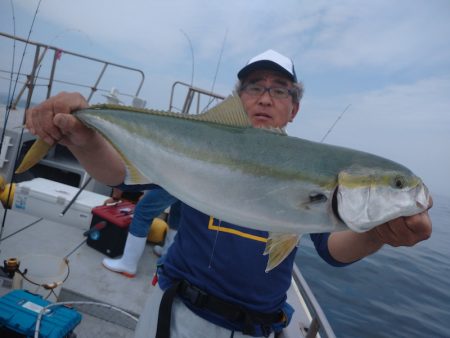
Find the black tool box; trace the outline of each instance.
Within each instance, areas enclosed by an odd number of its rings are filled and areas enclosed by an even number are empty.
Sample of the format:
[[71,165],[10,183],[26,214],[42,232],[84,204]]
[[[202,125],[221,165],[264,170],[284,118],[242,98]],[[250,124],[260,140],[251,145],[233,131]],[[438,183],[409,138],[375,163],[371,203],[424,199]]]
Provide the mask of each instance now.
[[123,253],[124,248],[128,232],[129,224],[131,223],[134,211],[135,205],[127,200],[114,205],[101,206],[93,208],[92,211],[93,216],[88,234],[87,244],[91,247],[103,253],[112,258],[119,256]]

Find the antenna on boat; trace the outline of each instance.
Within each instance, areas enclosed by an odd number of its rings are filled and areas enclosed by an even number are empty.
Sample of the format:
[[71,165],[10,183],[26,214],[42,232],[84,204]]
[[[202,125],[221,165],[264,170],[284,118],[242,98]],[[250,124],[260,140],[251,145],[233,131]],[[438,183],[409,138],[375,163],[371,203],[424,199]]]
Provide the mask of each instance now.
[[332,125],[325,134],[320,141],[322,143],[330,133],[335,126],[342,117],[344,114],[348,109],[351,105],[352,104],[348,104],[347,106],[341,113]]

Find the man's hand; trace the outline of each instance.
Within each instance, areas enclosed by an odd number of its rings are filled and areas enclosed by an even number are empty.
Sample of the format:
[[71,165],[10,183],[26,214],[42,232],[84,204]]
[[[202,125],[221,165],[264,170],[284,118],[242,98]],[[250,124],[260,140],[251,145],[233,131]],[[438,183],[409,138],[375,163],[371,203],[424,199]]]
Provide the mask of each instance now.
[[419,242],[427,239],[431,236],[432,230],[432,224],[427,210],[419,214],[407,217],[402,217],[395,219],[376,227],[369,231],[370,235],[374,237],[374,239],[382,244],[387,244],[395,247],[402,246],[412,246]]
[[32,108],[27,110],[26,115],[26,126],[32,134],[36,135],[50,145],[57,143],[67,146],[83,167],[92,177],[105,184],[113,186],[122,183],[124,180],[126,172],[124,162],[113,146],[106,141],[100,134],[84,125],[71,114],[72,111],[88,107],[86,100],[78,93],[65,93],[63,92],[51,98]]
[[73,116],[71,114],[72,111],[79,109],[88,107],[87,101],[78,93],[67,93],[63,92],[26,111],[26,126],[32,134],[36,135],[43,139],[47,144],[52,145],[56,143],[60,143],[67,146],[83,146],[89,143],[89,140],[94,136],[95,132],[84,125]]
[[[400,217],[380,225],[367,232],[361,233],[357,233],[349,230],[330,234],[328,241],[328,245],[331,255],[338,261],[345,263],[349,263],[361,259],[374,253],[380,249],[385,243],[394,247],[405,246],[412,246],[430,237],[432,230],[432,224],[427,210],[422,213],[406,217]],[[430,198],[428,209],[431,209],[433,203],[431,197]]]

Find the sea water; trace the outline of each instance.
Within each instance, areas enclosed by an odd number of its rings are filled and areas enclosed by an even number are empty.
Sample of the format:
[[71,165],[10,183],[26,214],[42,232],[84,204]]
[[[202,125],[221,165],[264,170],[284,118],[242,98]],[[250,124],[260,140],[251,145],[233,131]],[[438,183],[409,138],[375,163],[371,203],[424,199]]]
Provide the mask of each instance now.
[[349,338],[386,337],[450,337],[450,197],[433,195],[434,205],[430,213],[433,224],[433,232],[431,238],[412,247],[393,248],[387,245],[373,255],[346,267],[340,268],[333,267],[323,262],[316,253],[311,241],[305,237],[302,241],[296,259],[297,264],[325,313],[337,337]]

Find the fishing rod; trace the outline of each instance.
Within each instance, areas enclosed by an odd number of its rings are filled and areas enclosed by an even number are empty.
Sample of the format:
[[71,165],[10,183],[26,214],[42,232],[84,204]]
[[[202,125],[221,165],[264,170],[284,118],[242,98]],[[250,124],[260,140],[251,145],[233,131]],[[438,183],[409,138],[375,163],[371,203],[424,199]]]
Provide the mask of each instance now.
[[342,117],[344,114],[348,109],[351,105],[352,104],[348,104],[346,108],[344,109],[331,126],[325,134],[320,141],[320,143],[322,143],[330,133]]
[[92,178],[93,177],[89,177],[83,185],[77,192],[68,204],[60,214],[60,216],[64,216],[65,214],[76,200],[81,193],[87,186],[90,182]]
[[[18,78],[22,68],[26,52],[37,16],[42,0],[39,0],[32,21],[25,44],[24,49],[19,65],[16,78],[11,95],[11,101],[7,103],[5,114],[4,123],[0,143],[0,149],[2,149],[5,137],[6,129],[7,124],[12,106],[12,104],[16,89],[17,88]],[[33,92],[33,88],[35,69],[34,64],[33,66],[27,100],[26,103],[25,110],[29,108]],[[5,225],[7,213],[7,207],[3,215],[2,222],[0,230],[0,240],[2,237]],[[14,163],[14,168],[19,160],[20,147],[18,147]],[[13,30],[15,33],[15,16],[14,7],[11,0],[12,11],[13,13]],[[23,127],[19,137],[19,144],[23,143],[22,142],[23,136]],[[7,206],[11,197],[12,188],[8,191]],[[12,70],[14,70],[15,56],[13,54],[13,59]],[[39,51],[37,50],[35,54],[35,62],[38,56]],[[11,182],[15,181],[14,180],[14,173],[13,171]],[[11,73],[10,82],[10,88],[13,76]],[[14,48],[13,51],[15,55],[15,47]],[[14,40],[14,47],[16,42]],[[25,120],[25,114],[24,117]]]
[[0,238],[0,243],[11,237],[12,237],[17,234],[36,224],[43,220],[42,216],[41,218],[40,218],[26,226],[25,226],[18,230],[3,238]]
[[[4,145],[3,144],[5,131],[10,111],[12,107],[12,103],[14,98],[17,87],[17,83],[19,82],[19,78],[23,64],[24,59],[26,54],[34,24],[39,10],[40,5],[42,0],[39,0],[36,10],[33,17],[32,23],[29,30],[22,55],[16,75],[16,78],[14,82],[14,86],[12,92],[9,88],[8,99],[11,98],[7,104],[5,115],[4,127],[2,133],[1,141],[0,146]],[[29,91],[28,95],[27,102],[25,109],[29,108],[31,102],[31,98],[33,90],[33,82],[34,78],[30,82]],[[11,74],[9,87],[11,88],[12,84],[12,80],[14,72],[15,58],[15,39],[13,45],[13,57]],[[11,0],[12,11],[13,15],[13,30],[15,36],[15,16],[14,7]],[[34,74],[30,75],[33,76]]]
[[[218,62],[216,68],[215,74],[213,80],[212,86],[210,92],[213,93],[217,77],[217,76],[221,62],[225,44],[227,39],[228,32],[227,28],[222,44],[221,49],[219,56]],[[212,262],[215,250],[220,228],[221,226],[221,220],[219,220],[219,224],[217,229],[215,238],[211,254],[209,263],[208,268],[212,268]],[[214,98],[211,98],[208,103],[203,110],[203,112],[206,111],[214,100]]]
[[194,78],[194,67],[195,63],[194,56],[194,52],[191,40],[187,34],[186,32],[181,29],[180,30],[187,40],[188,41],[191,53],[192,66],[191,67],[191,80],[190,84],[191,88],[193,86]]
[[[7,110],[10,105],[10,100],[12,85],[13,81],[12,81],[14,74],[15,57],[16,51],[15,53],[16,47],[16,40],[13,40],[13,48],[12,59],[10,75],[10,79],[8,88],[7,103]],[[12,13],[13,33],[15,36],[16,32],[16,27],[15,14],[14,5],[12,0],[10,0],[11,7]],[[2,132],[1,141],[1,146],[3,143],[3,139],[4,131],[6,127],[6,117],[5,119],[5,124]],[[12,102],[12,97],[11,99],[11,104]]]
[[218,63],[217,64],[216,69],[213,80],[212,86],[210,91],[214,93],[214,89],[217,77],[221,62],[227,38],[228,32],[228,28],[225,33],[221,48],[219,55]]
[[100,236],[100,232],[107,226],[107,222],[106,221],[102,221],[98,223],[93,225],[89,230],[83,232],[83,236],[86,237],[86,238],[67,254],[63,259],[68,260],[70,256],[74,253],[82,246],[87,242],[88,238],[89,238],[93,240],[98,240]]
[[[225,45],[227,38],[228,33],[228,29],[227,29],[222,43],[221,50],[219,54],[219,57],[218,62],[216,68],[215,74],[213,80],[212,86],[210,92],[213,93],[217,77],[221,62]],[[214,98],[211,98],[207,105],[205,107],[202,112],[206,111],[214,100]]]

